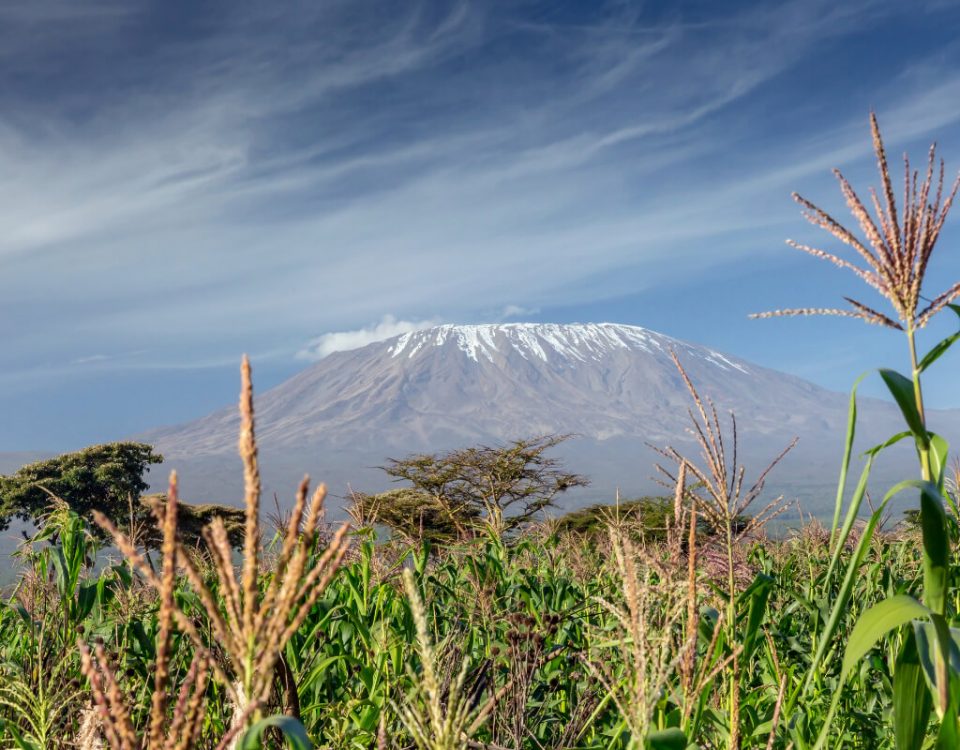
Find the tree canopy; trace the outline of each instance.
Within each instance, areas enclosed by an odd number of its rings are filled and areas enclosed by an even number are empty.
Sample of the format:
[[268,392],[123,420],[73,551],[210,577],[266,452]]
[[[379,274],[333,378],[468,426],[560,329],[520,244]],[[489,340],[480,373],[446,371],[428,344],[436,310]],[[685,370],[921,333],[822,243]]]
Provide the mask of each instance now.
[[613,520],[628,523],[641,532],[645,541],[662,541],[666,536],[667,529],[674,516],[673,498],[656,496],[622,500],[614,504],[595,504],[564,514],[555,520],[553,527],[556,532],[562,534],[575,534],[585,536],[606,535],[609,523]]
[[149,445],[133,442],[117,442],[87,447],[77,452],[69,453],[23,466],[12,475],[0,476],[0,528],[7,528],[13,518],[33,521],[43,515],[49,507],[52,495],[65,501],[74,512],[86,518],[96,509],[112,518],[119,519],[129,514],[130,499],[136,504],[148,485],[144,477],[150,466],[161,463],[164,458]]
[[[387,527],[409,540],[426,539],[436,545],[442,545],[457,539],[464,530],[476,524],[479,514],[475,508],[468,506],[454,509],[445,505],[435,497],[418,489],[403,487],[372,495],[362,496],[366,506],[367,519]],[[354,497],[355,504],[359,498]]]
[[409,536],[432,536],[435,541],[468,535],[480,524],[490,525],[500,533],[508,532],[528,523],[546,508],[553,505],[558,495],[570,489],[588,485],[586,477],[564,470],[561,460],[545,455],[548,451],[568,439],[569,435],[547,435],[515,440],[500,446],[482,445],[433,454],[415,454],[402,459],[391,459],[382,469],[396,480],[409,482],[409,487],[370,497],[369,505],[380,522]]
[[[145,547],[157,548],[161,538],[154,522],[154,511],[167,501],[164,493],[142,496],[148,485],[145,476],[151,466],[162,463],[163,459],[150,445],[133,442],[119,442],[94,446],[23,466],[12,475],[0,476],[0,529],[6,529],[14,518],[35,522],[49,513],[54,497],[62,501],[70,510],[88,521],[94,510],[101,511]],[[180,503],[181,532],[187,545],[194,546],[202,542],[201,529],[218,516],[224,519],[230,543],[237,548],[242,542],[244,514],[243,510],[221,505]],[[89,524],[94,533],[99,533],[97,525]]]

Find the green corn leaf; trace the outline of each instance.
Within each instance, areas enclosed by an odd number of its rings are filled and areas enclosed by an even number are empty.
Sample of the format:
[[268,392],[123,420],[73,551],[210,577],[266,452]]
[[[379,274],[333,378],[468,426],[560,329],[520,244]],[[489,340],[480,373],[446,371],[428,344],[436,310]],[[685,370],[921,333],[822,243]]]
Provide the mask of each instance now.
[[891,497],[904,489],[913,488],[920,490],[921,511],[920,515],[923,543],[924,594],[925,603],[933,612],[944,614],[946,610],[946,600],[948,593],[950,542],[948,523],[944,507],[944,499],[936,486],[930,482],[915,480],[908,480],[897,484],[886,496]]
[[905,431],[896,434],[885,441],[884,442],[864,451],[864,456],[875,456],[883,450],[905,439],[912,437],[913,433],[909,431]]
[[749,660],[755,646],[757,636],[766,611],[770,593],[772,588],[773,580],[770,576],[760,573],[748,589],[749,595],[749,605],[747,627],[743,639],[743,661]]
[[[822,750],[825,744],[830,731],[831,724],[836,713],[842,691],[839,688],[834,691],[828,711],[816,741],[813,746],[813,750]],[[798,750],[803,747],[801,736],[797,733],[793,734],[795,743],[798,747]]]
[[705,644],[712,642],[719,619],[719,613],[715,608],[707,607],[701,610],[698,623],[698,635],[701,641]]
[[887,633],[915,619],[928,616],[931,611],[911,596],[899,594],[880,602],[862,613],[851,633],[844,657],[841,675],[841,683],[845,682],[851,671],[865,654]]
[[943,491],[949,452],[949,443],[942,437],[934,433],[929,433],[931,450],[930,451],[931,465],[934,475],[932,478],[937,486],[938,490]]
[[92,610],[96,602],[97,596],[97,583],[93,583],[80,586],[77,592],[76,598],[77,608],[74,614],[77,621],[82,620],[88,616]]
[[921,512],[920,516],[923,540],[924,596],[926,605],[935,613],[945,614],[948,589],[950,543],[948,524],[944,508],[943,498],[936,486],[931,483],[917,480],[907,480],[897,484],[887,493],[881,508],[895,495],[904,490],[912,488],[921,490]]
[[415,572],[418,578],[422,578],[425,574],[431,551],[431,542],[427,539],[423,539],[419,547],[413,550],[414,566]]
[[921,522],[923,543],[924,593],[925,601],[930,608],[940,614],[945,614],[948,591],[950,545],[949,532],[943,501],[937,488],[929,482],[916,482],[915,484],[921,491]]
[[896,659],[893,686],[893,704],[895,747],[899,750],[918,750],[922,747],[933,706],[932,696],[927,687],[926,678],[917,645],[917,640],[913,628],[906,628],[906,636]]
[[875,454],[869,454],[856,488],[852,497],[845,517],[843,526],[834,544],[832,553],[826,576],[826,586],[830,585],[834,571],[838,563],[842,551],[857,518],[866,493],[867,485]]
[[686,735],[678,728],[670,728],[651,732],[647,736],[647,746],[652,750],[686,750],[688,746],[688,741]]
[[[960,331],[959,331],[945,338],[936,344],[921,360],[917,368],[918,374],[923,372],[942,356],[960,337]],[[951,309],[960,317],[960,306],[951,304],[947,306]]]
[[954,750],[960,746],[960,679],[955,672],[950,675],[950,691],[949,704],[942,718],[934,750]]
[[[935,691],[936,677],[934,666],[936,659],[936,650],[938,649],[937,628],[933,622],[925,621],[914,621],[913,628],[921,665],[929,687],[931,691]],[[956,674],[960,672],[960,629],[948,627],[946,631],[949,635],[946,652],[951,671]]]
[[942,719],[934,750],[956,750],[960,745],[960,725],[956,714],[948,711]]
[[937,343],[923,358],[918,365],[918,373],[922,373],[946,352],[960,337],[960,330]]
[[259,750],[262,746],[261,738],[264,731],[270,727],[276,727],[283,733],[289,746],[294,750],[312,750],[313,746],[308,737],[306,731],[301,722],[290,716],[282,715],[274,715],[256,722],[242,736],[237,746],[237,750]]
[[850,462],[856,429],[857,407],[856,398],[857,390],[860,383],[869,372],[860,375],[856,380],[852,388],[849,401],[847,427],[844,450],[835,502],[835,506],[831,531],[831,542],[833,542],[839,523],[848,470]]
[[926,448],[929,439],[924,423],[920,416],[915,398],[913,382],[896,371],[888,369],[882,369],[878,371],[898,405],[907,424],[919,444]]
[[7,732],[9,733],[15,747],[19,750],[42,750],[36,744],[24,738],[14,725],[0,720],[0,733]]
[[869,519],[852,557],[848,563],[841,586],[823,632],[818,635],[818,645],[805,681],[805,686],[809,686],[829,648],[843,616],[846,612],[848,603],[859,571],[870,545],[873,533],[882,516],[886,506],[899,489],[895,488],[884,497],[883,501]]

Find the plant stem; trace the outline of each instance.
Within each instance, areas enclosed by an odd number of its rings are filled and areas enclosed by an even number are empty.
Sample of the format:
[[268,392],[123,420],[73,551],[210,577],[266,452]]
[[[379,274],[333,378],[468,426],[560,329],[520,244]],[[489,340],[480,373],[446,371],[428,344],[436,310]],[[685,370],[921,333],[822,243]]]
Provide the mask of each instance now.
[[[728,647],[733,651],[735,650],[736,606],[736,581],[733,554],[733,528],[734,518],[728,517],[725,524],[728,580],[728,600],[727,617]],[[732,662],[730,682],[729,709],[730,731],[728,747],[732,750],[739,750],[739,667],[738,660],[735,655]]]
[[[921,428],[924,432],[924,436],[918,436],[917,443],[923,481],[933,481],[933,473],[930,458],[929,442],[926,436],[926,424],[921,382],[916,349],[915,330],[912,325],[908,325],[907,332],[912,368],[911,372],[914,389],[914,397]],[[945,712],[949,704],[949,678],[947,662],[941,649],[936,650],[935,665],[938,699],[941,711]],[[925,603],[942,616],[946,615],[947,597],[941,596],[937,602],[931,592],[925,591]],[[942,642],[944,635],[941,628],[937,628],[937,640]]]
[[[926,430],[925,411],[917,355],[915,339],[915,331],[912,326],[908,326],[907,335],[911,360],[911,372],[914,389],[914,395],[917,410],[923,429]],[[920,460],[922,478],[926,481],[931,481],[932,477],[930,462],[929,447],[918,444],[918,449]]]

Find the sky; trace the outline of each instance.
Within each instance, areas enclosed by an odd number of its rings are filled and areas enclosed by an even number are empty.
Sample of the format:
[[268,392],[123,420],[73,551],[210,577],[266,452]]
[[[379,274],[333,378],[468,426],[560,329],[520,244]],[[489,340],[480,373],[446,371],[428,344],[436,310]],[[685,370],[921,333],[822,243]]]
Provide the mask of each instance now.
[[[0,450],[67,450],[198,417],[236,399],[240,355],[250,353],[258,388],[273,386],[331,351],[436,322],[619,322],[645,326],[845,391],[863,369],[905,365],[905,347],[896,333],[840,319],[748,320],[748,313],[781,307],[838,306],[846,294],[882,306],[853,276],[786,247],[786,238],[838,249],[802,220],[792,190],[844,217],[844,203],[830,170],[838,166],[862,190],[877,182],[867,123],[874,109],[893,159],[908,150],[919,164],[935,139],[952,178],[960,167],[960,3],[939,1],[635,2],[294,2],[90,0],[5,0],[0,12]],[[936,294],[960,278],[960,220],[952,217],[928,275],[928,294]],[[960,407],[955,376],[960,354],[951,353],[928,378],[927,397],[935,407]],[[946,318],[926,333],[925,346],[957,327]]]

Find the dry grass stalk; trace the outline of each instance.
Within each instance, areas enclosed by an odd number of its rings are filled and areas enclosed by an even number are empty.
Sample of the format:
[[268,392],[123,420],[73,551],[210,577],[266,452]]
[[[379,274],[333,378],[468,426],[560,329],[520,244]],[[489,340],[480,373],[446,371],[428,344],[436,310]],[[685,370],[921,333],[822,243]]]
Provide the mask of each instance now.
[[104,746],[101,734],[100,724],[95,707],[91,705],[80,711],[80,725],[73,742],[74,746],[80,750],[104,750]]
[[[747,518],[746,513],[761,495],[768,475],[796,444],[796,438],[772,460],[750,487],[745,486],[746,467],[737,463],[738,439],[736,417],[730,412],[731,428],[730,446],[732,454],[728,457],[726,444],[715,404],[709,399],[702,399],[675,353],[671,351],[671,356],[688,390],[696,410],[687,410],[693,427],[688,430],[700,448],[703,465],[699,466],[672,447],[663,448],[653,447],[660,455],[677,464],[677,474],[659,464],[656,469],[690,502],[696,505],[698,511],[714,530],[720,532],[732,530],[736,537],[747,536],[787,508],[781,495]],[[681,471],[685,479],[688,472],[700,484],[698,489],[689,488],[679,481]]]
[[[685,592],[669,579],[656,576],[650,564],[638,564],[639,552],[621,530],[610,526],[608,530],[617,572],[623,588],[623,604],[615,603],[603,598],[597,598],[598,603],[612,615],[617,626],[614,644],[621,654],[613,659],[601,653],[590,654],[585,665],[601,684],[617,708],[631,733],[630,748],[642,748],[650,728],[652,717],[675,668],[682,661],[685,649],[677,641],[677,624],[682,618],[687,605]],[[610,664],[624,664],[624,675],[619,677],[612,672]],[[610,633],[601,630],[590,640],[609,641]]]
[[860,266],[834,254],[789,240],[788,244],[801,251],[849,270],[888,300],[894,309],[896,320],[851,298],[845,298],[852,309],[801,308],[780,310],[752,315],[757,318],[823,314],[857,318],[866,322],[902,330],[913,330],[924,327],[934,315],[960,295],[960,283],[955,284],[918,311],[922,286],[928,263],[960,184],[960,174],[946,195],[944,191],[945,166],[942,159],[936,171],[935,143],[930,149],[925,177],[918,185],[919,173],[911,170],[909,159],[904,155],[904,190],[901,217],[898,213],[889,167],[876,116],[871,112],[870,121],[874,147],[882,184],[882,200],[871,187],[872,215],[840,171],[834,170],[849,209],[866,237],[865,243],[826,212],[796,193],[792,196],[804,209],[805,218],[854,250],[866,267]]
[[768,741],[766,746],[766,750],[774,750],[776,735],[779,724],[786,687],[788,677],[784,676],[781,679],[776,702],[774,707],[774,711],[771,723],[771,729],[768,737]]
[[94,710],[104,737],[111,750],[182,750],[195,747],[199,741],[203,726],[206,684],[210,672],[209,657],[205,649],[198,650],[185,679],[181,685],[171,716],[168,711],[168,702],[173,682],[170,670],[171,647],[175,614],[174,593],[176,585],[177,542],[176,537],[178,499],[175,472],[171,477],[170,489],[162,521],[162,564],[160,577],[156,580],[160,601],[156,655],[154,666],[154,687],[147,730],[142,738],[135,731],[128,706],[102,643],[97,643],[93,655],[82,639],[79,643],[82,669],[89,682],[94,704]]
[[[696,653],[699,618],[697,575],[697,521],[696,506],[691,506],[688,542],[687,601],[685,629],[686,633],[683,653],[680,665],[681,687],[684,699],[683,712],[684,723],[688,720],[692,711],[698,691],[696,687]],[[684,485],[682,479],[685,473],[681,468],[681,475],[678,479],[678,489],[682,489]]]
[[345,510],[356,528],[360,529],[372,527],[377,523],[379,515],[379,504],[374,496],[354,491],[351,486],[348,492],[350,503],[346,506]]
[[531,706],[530,698],[534,689],[536,673],[543,663],[545,656],[545,639],[543,629],[557,628],[550,614],[546,616],[544,624],[547,628],[542,628],[535,618],[522,612],[514,612],[506,617],[511,627],[506,633],[506,656],[510,678],[502,695],[503,701],[498,700],[492,714],[491,730],[493,742],[514,747],[522,747],[533,734],[532,729],[539,717],[538,706]]
[[952,464],[950,473],[946,478],[945,484],[947,492],[952,496],[955,505],[960,505],[960,458],[955,458]]
[[[233,566],[227,531],[221,518],[217,518],[203,531],[217,583],[216,595],[200,571],[193,555],[176,535],[176,486],[174,477],[166,506],[156,512],[164,512],[164,569],[159,578],[130,540],[100,513],[95,516],[98,523],[110,533],[119,549],[161,596],[161,613],[172,620],[193,642],[199,658],[205,659],[216,678],[223,684],[235,706],[233,729],[234,735],[257,717],[270,698],[283,648],[303,622],[336,573],[348,549],[348,523],[339,528],[322,554],[315,555],[326,490],[322,484],[313,492],[308,504],[309,479],[302,480],[273,569],[262,591],[260,581],[260,522],[259,513],[261,486],[254,426],[253,393],[249,361],[243,358],[240,405],[241,421],[239,447],[244,466],[245,494],[245,530],[244,555],[239,582]],[[169,558],[181,567],[203,605],[214,636],[228,658],[226,671],[211,658],[196,626],[172,601],[173,562],[167,563]],[[151,721],[165,710],[166,697],[155,693]],[[167,667],[158,665],[156,684]],[[168,656],[158,648],[158,662]],[[173,624],[167,621],[165,634]]]
[[674,491],[673,518],[666,531],[668,552],[671,560],[680,560],[683,552],[684,534],[686,530],[685,520],[689,514],[685,500],[686,486],[686,474],[687,468],[685,463],[681,463],[678,468]]
[[411,571],[407,568],[403,572],[403,583],[411,608],[417,636],[416,645],[421,664],[421,670],[417,682],[416,694],[402,706],[394,705],[395,710],[411,736],[418,750],[458,750],[466,744],[466,740],[476,727],[476,721],[471,724],[474,712],[464,685],[468,664],[466,660],[446,692],[446,700],[437,672],[437,658],[430,636],[425,609]]
[[[676,473],[658,464],[657,468],[689,502],[722,539],[727,591],[726,639],[731,661],[728,710],[730,729],[729,748],[739,748],[740,668],[734,630],[736,619],[735,603],[741,577],[738,562],[740,539],[760,529],[770,520],[788,507],[780,495],[758,510],[746,515],[762,493],[767,476],[796,444],[796,438],[766,467],[750,487],[745,486],[746,467],[738,463],[738,435],[735,415],[731,412],[731,435],[726,443],[715,404],[709,399],[702,399],[674,352],[671,355],[695,406],[688,411],[692,425],[691,432],[700,449],[702,465],[698,465],[672,447],[653,449],[678,466]],[[688,472],[700,485],[696,488],[687,488],[684,483]]]
[[387,750],[388,747],[387,738],[386,712],[381,712],[376,739],[376,750]]

